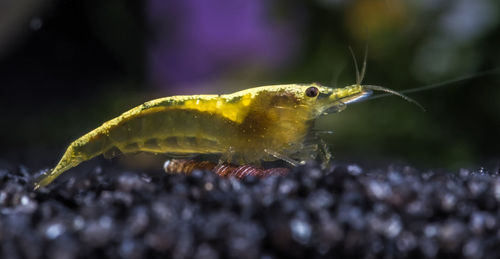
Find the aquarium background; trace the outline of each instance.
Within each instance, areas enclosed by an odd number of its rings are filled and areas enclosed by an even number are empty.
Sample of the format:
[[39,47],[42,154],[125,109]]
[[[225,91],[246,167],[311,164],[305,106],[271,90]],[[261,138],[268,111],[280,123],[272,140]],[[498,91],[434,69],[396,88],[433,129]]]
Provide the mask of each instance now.
[[334,132],[325,136],[336,161],[376,164],[382,165],[399,161],[421,168],[455,168],[498,165],[500,158],[500,49],[500,2],[493,0],[406,0],[358,0],[272,1],[268,0],[100,1],[48,1],[21,0],[0,2],[0,144],[1,160],[17,161],[34,169],[52,167],[71,141],[121,113],[152,98],[181,94],[227,93],[255,86],[271,84],[317,82],[327,85],[341,87],[355,82],[355,70],[348,46],[352,47],[360,63],[368,47],[367,72],[363,83],[379,85],[400,91],[473,75],[478,77],[409,95],[426,107],[426,112],[398,97],[386,97],[349,105],[345,111],[319,119],[316,128]]

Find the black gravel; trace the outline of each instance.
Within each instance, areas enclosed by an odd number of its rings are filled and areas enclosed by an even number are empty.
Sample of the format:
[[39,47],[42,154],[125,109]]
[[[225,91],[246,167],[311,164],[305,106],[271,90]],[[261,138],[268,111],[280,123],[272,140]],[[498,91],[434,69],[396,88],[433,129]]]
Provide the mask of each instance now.
[[313,164],[294,169],[288,176],[274,176],[262,179],[249,177],[242,180],[220,178],[209,172],[195,171],[192,176],[158,174],[152,175],[97,168],[86,177],[77,181],[78,169],[71,170],[69,179],[57,182],[36,192],[32,191],[32,173],[22,167],[16,170],[0,169],[0,258],[197,258],[471,258],[497,258],[500,254],[500,179],[497,171],[421,172],[408,166],[392,166],[384,170],[369,170],[356,165],[336,166],[324,171]]

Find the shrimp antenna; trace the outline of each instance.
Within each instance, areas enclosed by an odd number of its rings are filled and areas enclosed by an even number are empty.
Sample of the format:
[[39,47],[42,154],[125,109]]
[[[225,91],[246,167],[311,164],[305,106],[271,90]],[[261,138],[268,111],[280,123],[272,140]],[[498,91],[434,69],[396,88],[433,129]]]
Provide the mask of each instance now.
[[356,71],[356,84],[360,86],[364,78],[366,71],[367,62],[368,50],[368,46],[365,47],[365,51],[363,61],[362,67],[360,73],[359,69],[355,55],[355,54],[351,46],[348,46],[349,49],[353,59]]
[[365,51],[363,60],[363,64],[360,77],[360,81],[359,84],[361,84],[365,76],[365,75],[367,64],[368,49],[368,45],[365,46]]
[[375,85],[364,85],[361,87],[368,89],[377,91],[381,91],[394,95],[398,96],[407,101],[414,104],[424,111],[425,112],[426,111],[424,107],[419,103],[411,98],[403,94],[393,90],[379,86]]
[[[394,95],[398,96],[407,101],[414,104],[424,111],[425,112],[426,111],[424,107],[419,103],[411,98],[403,94],[398,92],[381,86],[373,85],[362,85],[363,88],[372,90],[385,92]],[[360,73],[359,69],[355,55],[355,54],[353,50],[349,45],[349,49],[353,59],[356,71],[356,85],[361,85],[362,82],[364,78],[366,71],[368,51],[368,46],[365,47],[365,51],[363,61],[361,72]]]
[[[425,91],[437,88],[444,86],[451,85],[455,83],[457,83],[468,80],[482,77],[500,72],[500,67],[497,67],[492,69],[486,70],[476,73],[463,76],[451,79],[438,83],[428,85],[409,89],[398,92],[401,94],[404,94],[416,92]],[[365,101],[368,100],[378,99],[379,98],[386,97],[391,94],[382,94],[380,95],[372,96],[365,99]]]
[[355,55],[353,50],[351,46],[348,47],[352,56],[354,62],[356,73],[356,84],[359,85],[360,85],[361,82],[360,77],[359,69]]

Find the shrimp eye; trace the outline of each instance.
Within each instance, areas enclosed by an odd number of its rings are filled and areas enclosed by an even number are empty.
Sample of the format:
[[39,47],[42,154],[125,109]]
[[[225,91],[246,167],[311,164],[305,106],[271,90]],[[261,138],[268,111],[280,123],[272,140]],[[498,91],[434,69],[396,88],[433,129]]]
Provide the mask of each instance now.
[[311,87],[307,88],[305,92],[306,96],[310,97],[314,97],[318,96],[319,92],[319,89],[316,87]]

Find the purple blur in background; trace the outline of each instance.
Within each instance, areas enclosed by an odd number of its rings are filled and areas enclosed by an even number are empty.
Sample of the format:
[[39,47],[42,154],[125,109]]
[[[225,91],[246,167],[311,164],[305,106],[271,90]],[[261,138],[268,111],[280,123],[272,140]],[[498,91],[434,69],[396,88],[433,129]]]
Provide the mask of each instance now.
[[[149,70],[151,83],[156,87],[167,88],[176,85],[194,85],[214,79],[235,69],[243,69],[251,65],[260,69],[271,69],[280,67],[293,56],[294,50],[298,45],[298,26],[277,20],[270,12],[275,1],[265,0],[214,0],[210,1],[198,0],[170,1],[156,0],[149,0],[148,13],[153,35],[149,49]],[[183,91],[189,92],[189,88]]]

